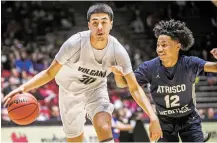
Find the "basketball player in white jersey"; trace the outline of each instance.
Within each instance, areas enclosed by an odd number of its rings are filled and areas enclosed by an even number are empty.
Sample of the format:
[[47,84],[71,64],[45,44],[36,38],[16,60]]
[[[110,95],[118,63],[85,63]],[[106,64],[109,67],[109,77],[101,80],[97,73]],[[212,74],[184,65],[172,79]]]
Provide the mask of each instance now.
[[157,141],[162,135],[162,133],[159,121],[152,108],[145,94],[142,89],[138,84],[132,70],[130,58],[122,45],[115,38],[108,34],[112,28],[113,20],[113,11],[107,4],[95,4],[89,8],[87,15],[89,31],[80,32],[72,36],[63,44],[49,68],[41,72],[27,82],[8,94],[4,99],[5,106],[14,94],[21,92],[27,92],[35,88],[37,88],[47,83],[55,78],[59,86],[59,104],[63,128],[68,142],[82,142],[84,129],[85,118],[86,112],[93,124],[100,142],[114,142],[112,135],[111,124],[111,115],[113,111],[113,105],[109,102],[109,98],[107,88],[107,81],[106,77],[112,72],[115,74],[120,73],[125,77],[130,91],[133,97],[138,104],[150,117],[150,140]]

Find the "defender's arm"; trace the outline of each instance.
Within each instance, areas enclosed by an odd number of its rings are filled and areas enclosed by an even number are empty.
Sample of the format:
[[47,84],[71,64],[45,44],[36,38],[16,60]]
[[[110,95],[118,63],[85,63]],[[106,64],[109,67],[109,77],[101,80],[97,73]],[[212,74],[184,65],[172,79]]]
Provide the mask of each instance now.
[[217,62],[206,62],[206,64],[204,66],[204,71],[207,72],[212,72],[217,73]]
[[[217,73],[217,62],[206,62],[206,64],[204,66],[204,71],[207,72],[212,72]],[[210,51],[210,53],[215,57],[213,58],[217,59],[217,48],[215,48]]]

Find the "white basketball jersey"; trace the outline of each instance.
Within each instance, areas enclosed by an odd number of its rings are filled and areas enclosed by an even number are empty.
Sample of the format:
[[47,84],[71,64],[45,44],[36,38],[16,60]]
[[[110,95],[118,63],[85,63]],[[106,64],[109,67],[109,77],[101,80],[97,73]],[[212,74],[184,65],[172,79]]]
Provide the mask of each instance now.
[[125,74],[132,72],[132,69],[130,59],[125,49],[114,37],[110,36],[109,37],[108,43],[106,47],[107,48],[103,57],[101,63],[97,62],[93,52],[93,48],[90,43],[90,31],[86,31],[75,34],[71,37],[64,43],[55,57],[55,58],[62,66],[62,67],[55,77],[56,81],[59,86],[67,91],[81,93],[96,89],[102,87],[107,86],[107,77],[111,72],[111,65],[118,65],[122,66]]

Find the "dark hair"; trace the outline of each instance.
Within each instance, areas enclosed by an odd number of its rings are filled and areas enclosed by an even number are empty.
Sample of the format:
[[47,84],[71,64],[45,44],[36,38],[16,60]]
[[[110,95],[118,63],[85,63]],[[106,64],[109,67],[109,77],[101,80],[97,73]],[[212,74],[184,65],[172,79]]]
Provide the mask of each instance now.
[[155,37],[157,38],[161,35],[165,35],[170,36],[173,40],[177,40],[179,41],[181,45],[181,49],[184,51],[185,51],[189,50],[194,43],[194,38],[190,29],[186,27],[185,23],[180,21],[176,21],[172,19],[173,20],[165,21],[161,21],[157,24],[155,26],[153,30],[155,33]]
[[92,5],[89,9],[87,13],[87,20],[89,21],[92,14],[97,13],[105,13],[109,15],[111,22],[113,20],[114,16],[112,8],[106,4],[102,3],[99,3]]

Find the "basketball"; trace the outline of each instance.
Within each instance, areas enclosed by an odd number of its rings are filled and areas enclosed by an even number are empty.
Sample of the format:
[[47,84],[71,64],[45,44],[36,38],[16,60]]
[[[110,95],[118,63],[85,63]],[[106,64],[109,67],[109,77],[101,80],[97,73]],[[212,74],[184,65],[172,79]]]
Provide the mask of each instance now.
[[14,96],[12,98],[9,102],[7,107],[8,113],[9,116],[12,121],[19,125],[27,125],[32,123],[38,117],[39,113],[39,105],[35,97],[29,93],[23,93],[21,94],[17,94]]

